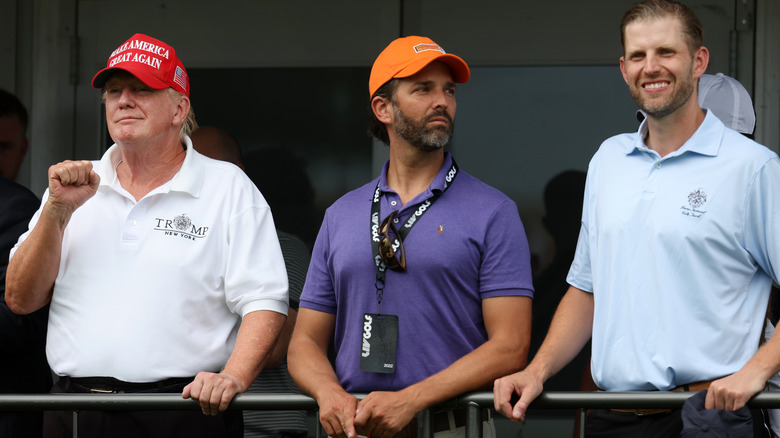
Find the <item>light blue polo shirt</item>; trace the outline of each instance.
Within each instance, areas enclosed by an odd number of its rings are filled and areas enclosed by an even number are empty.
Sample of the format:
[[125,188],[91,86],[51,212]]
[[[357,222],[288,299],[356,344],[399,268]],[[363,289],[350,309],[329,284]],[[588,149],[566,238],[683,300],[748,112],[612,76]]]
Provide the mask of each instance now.
[[777,154],[724,126],[710,111],[705,119],[693,136],[677,151],[662,158],[643,143],[648,130],[645,121],[636,133],[619,135],[604,141],[589,165],[581,229],[576,255],[568,276],[569,284],[594,294],[595,306],[592,349],[592,374],[598,387],[611,391],[669,389],[682,384],[717,378],[738,371],[757,351],[773,277],[777,281],[780,270],[780,166]]

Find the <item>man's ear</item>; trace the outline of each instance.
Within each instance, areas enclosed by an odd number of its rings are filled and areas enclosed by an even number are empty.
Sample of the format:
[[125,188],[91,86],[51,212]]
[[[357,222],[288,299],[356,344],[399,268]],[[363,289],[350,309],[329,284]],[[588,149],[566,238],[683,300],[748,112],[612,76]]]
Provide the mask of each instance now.
[[702,46],[695,52],[694,57],[694,77],[699,78],[705,73],[708,66],[709,58],[709,53],[706,47]]
[[172,124],[177,126],[182,124],[186,119],[189,113],[191,103],[187,96],[181,95],[176,108],[172,122]]
[[392,103],[386,98],[379,96],[375,96],[371,102],[371,107],[374,114],[379,121],[386,124],[391,124],[393,120],[392,115],[393,112],[392,107]]

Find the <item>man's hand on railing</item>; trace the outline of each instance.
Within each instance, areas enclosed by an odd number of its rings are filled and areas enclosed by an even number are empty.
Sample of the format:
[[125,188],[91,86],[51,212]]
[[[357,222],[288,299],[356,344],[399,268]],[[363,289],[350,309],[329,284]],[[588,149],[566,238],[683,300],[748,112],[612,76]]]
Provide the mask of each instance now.
[[325,431],[329,437],[346,438],[353,438],[358,437],[354,423],[355,414],[359,400],[355,396],[343,391],[339,392],[333,391],[328,393],[326,397],[321,397],[317,399],[319,410],[320,421]]
[[[527,371],[520,371],[520,372],[503,377],[494,381],[494,406],[497,412],[502,414],[514,422],[521,421],[525,421],[526,410],[530,404],[543,391],[543,380],[536,375]],[[518,401],[513,405],[514,399]],[[519,395],[519,400],[515,396]]]
[[182,394],[182,398],[191,398],[199,402],[202,410],[203,414],[213,416],[226,410],[236,394],[244,392],[246,388],[244,388],[241,382],[237,377],[227,373],[223,373],[200,372],[192,383],[188,384],[183,390]]
[[764,389],[765,381],[762,377],[755,374],[740,371],[715,381],[709,387],[705,401],[705,409],[723,409],[729,411],[733,411],[742,408],[755,394]]
[[355,418],[356,425],[366,433],[375,436],[393,436],[399,433],[410,423],[417,413],[412,401],[405,397],[402,392],[389,392],[378,391],[370,393],[359,402]]

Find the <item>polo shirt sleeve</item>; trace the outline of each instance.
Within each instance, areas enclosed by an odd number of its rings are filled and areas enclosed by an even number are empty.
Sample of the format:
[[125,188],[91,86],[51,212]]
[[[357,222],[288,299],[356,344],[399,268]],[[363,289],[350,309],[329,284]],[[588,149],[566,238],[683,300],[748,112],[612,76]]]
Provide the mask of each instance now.
[[750,186],[746,201],[745,217],[743,221],[746,250],[750,253],[762,270],[772,277],[776,283],[780,283],[780,200],[780,160],[776,155],[761,167],[756,174],[754,181]]
[[231,221],[228,234],[229,242],[229,251],[225,277],[225,292],[227,304],[231,310],[243,316],[253,311],[266,310],[287,314],[288,302],[288,281],[282,253],[269,206],[255,204],[236,215]]
[[533,297],[532,273],[530,263],[530,252],[526,234],[515,203],[508,199],[499,204],[491,218],[485,231],[484,255],[480,270],[479,289],[482,298],[501,296],[524,296]]
[[327,313],[335,314],[337,306],[334,286],[329,267],[330,240],[329,221],[329,209],[326,213],[315,242],[312,253],[311,260],[300,300],[300,307],[307,308]]
[[597,153],[591,163],[587,174],[582,209],[581,225],[574,257],[573,261],[567,276],[567,283],[581,290],[592,293],[594,289],[592,273],[590,239],[591,220],[592,216],[590,212],[593,208],[592,204],[597,196],[591,191],[595,190],[591,182],[596,179],[592,176],[597,173],[596,159],[599,155]]

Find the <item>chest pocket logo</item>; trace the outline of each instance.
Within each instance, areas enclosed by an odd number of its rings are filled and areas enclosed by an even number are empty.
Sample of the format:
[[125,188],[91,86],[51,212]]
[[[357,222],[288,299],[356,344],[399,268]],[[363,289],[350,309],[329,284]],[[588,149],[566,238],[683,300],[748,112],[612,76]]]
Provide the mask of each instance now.
[[682,206],[681,211],[683,215],[697,218],[706,213],[706,210],[702,210],[702,206],[707,202],[707,194],[701,188],[697,188],[689,193],[687,198],[688,206]]

